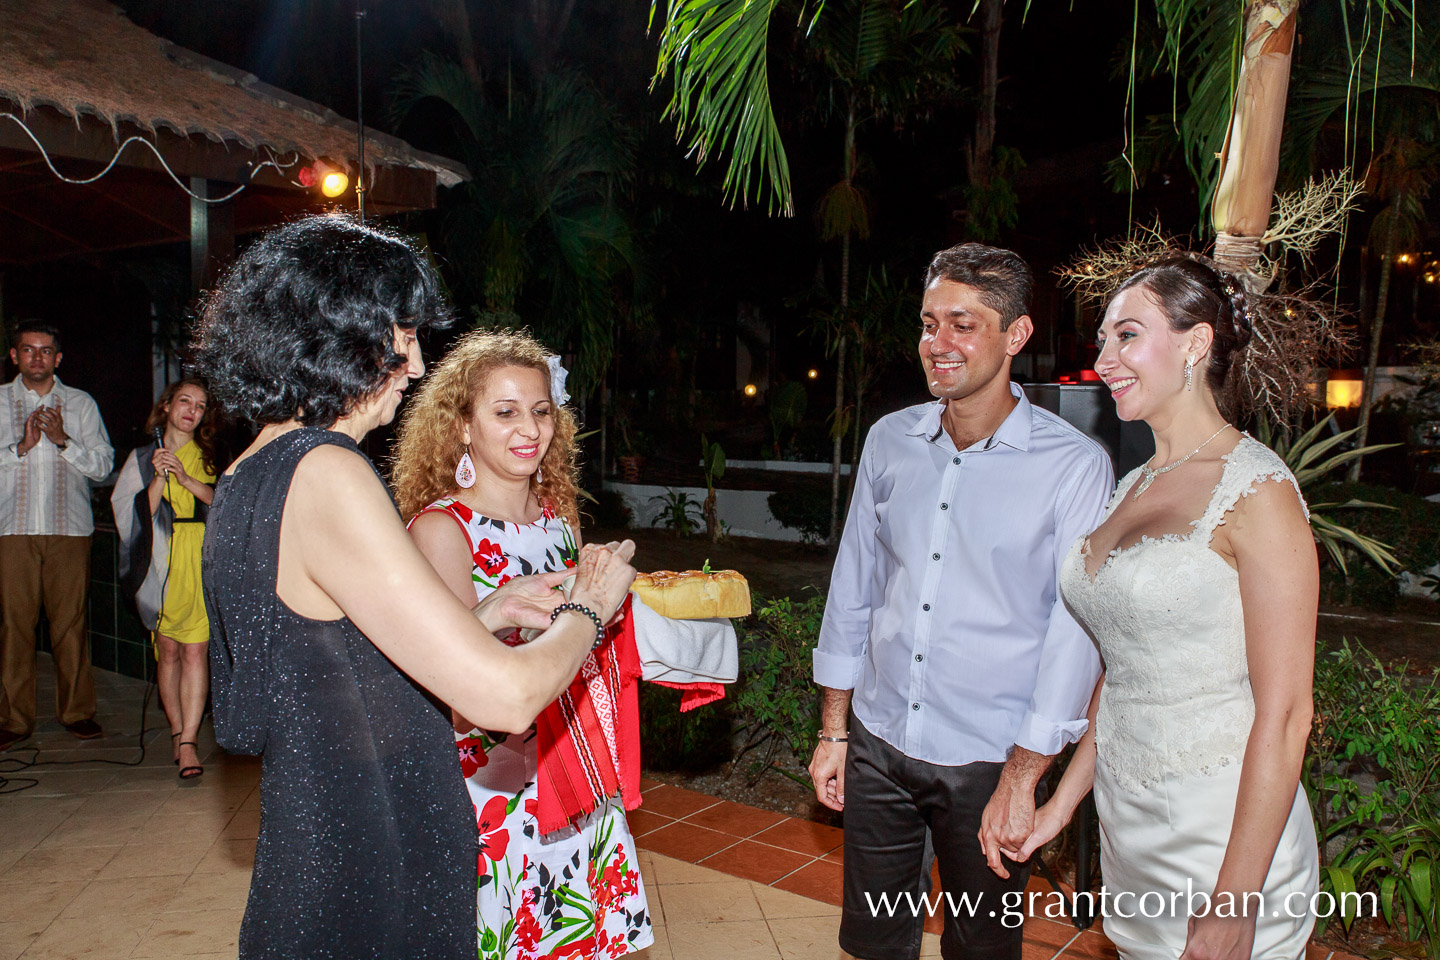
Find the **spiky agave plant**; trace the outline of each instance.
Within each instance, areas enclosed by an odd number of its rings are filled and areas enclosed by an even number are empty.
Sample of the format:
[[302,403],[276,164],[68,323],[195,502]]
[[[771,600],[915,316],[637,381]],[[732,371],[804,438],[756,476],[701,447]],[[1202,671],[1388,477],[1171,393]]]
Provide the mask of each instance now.
[[1381,444],[1337,450],[1358,433],[1357,429],[1342,431],[1320,439],[1335,418],[1332,412],[1298,437],[1278,436],[1269,419],[1263,416],[1257,419],[1256,437],[1280,455],[1293,474],[1308,505],[1313,536],[1344,573],[1349,573],[1343,547],[1349,545],[1389,576],[1396,575],[1402,565],[1389,545],[1337,522],[1334,517],[1335,511],[1362,509],[1395,509],[1388,505],[1352,498],[1343,502],[1312,502],[1310,494],[1324,479],[1343,466],[1367,454],[1394,447],[1399,444]]

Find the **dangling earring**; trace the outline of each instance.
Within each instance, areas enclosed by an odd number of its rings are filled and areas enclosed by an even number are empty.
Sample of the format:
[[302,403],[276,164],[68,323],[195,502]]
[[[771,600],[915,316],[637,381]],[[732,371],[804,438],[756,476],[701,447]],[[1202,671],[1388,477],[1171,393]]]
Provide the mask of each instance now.
[[543,484],[543,468],[537,467],[536,477],[535,477],[537,485]]
[[1185,382],[1185,388],[1188,392],[1193,389],[1193,371],[1196,360],[1193,355],[1188,356],[1184,372]]
[[455,481],[459,487],[467,489],[474,486],[476,478],[473,463],[469,454],[467,446],[458,463],[455,472]]

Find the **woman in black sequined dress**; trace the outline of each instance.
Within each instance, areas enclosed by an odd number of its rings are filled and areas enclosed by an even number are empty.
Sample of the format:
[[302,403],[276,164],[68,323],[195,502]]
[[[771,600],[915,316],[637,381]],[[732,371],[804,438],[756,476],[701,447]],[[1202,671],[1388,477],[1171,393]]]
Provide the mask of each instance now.
[[[561,573],[514,580],[472,613],[449,591],[406,535],[389,493],[357,443],[370,429],[390,421],[410,381],[424,374],[416,335],[446,319],[436,276],[422,255],[403,240],[341,216],[296,220],[262,237],[241,256],[205,307],[198,360],[217,400],[259,427],[258,437],[217,484],[203,556],[217,741],[229,751],[262,755],[261,823],[250,896],[240,935],[240,958],[467,958],[474,957],[475,816],[457,766],[446,704],[488,729],[522,732],[571,680],[597,635],[594,621],[609,621],[633,579],[631,542],[583,551],[571,601],[587,609],[553,616]],[[492,632],[516,626],[549,628],[534,643],[510,649]]]

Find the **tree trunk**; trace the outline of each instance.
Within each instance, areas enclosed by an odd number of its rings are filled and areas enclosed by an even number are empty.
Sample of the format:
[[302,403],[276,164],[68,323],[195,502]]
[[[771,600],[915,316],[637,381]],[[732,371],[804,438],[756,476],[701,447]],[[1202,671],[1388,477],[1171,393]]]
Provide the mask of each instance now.
[[[835,402],[832,433],[831,508],[829,543],[832,547],[838,544],[841,530],[840,517],[840,481],[845,431],[841,429],[844,405],[844,388],[847,358],[847,337],[844,332],[848,318],[851,247],[851,235],[848,229],[842,238],[840,284],[840,312],[841,334],[837,346]],[[843,163],[844,179],[848,186],[853,180],[855,165],[855,136],[856,124],[854,103],[852,98],[847,116]]]
[[980,0],[981,67],[980,88],[980,103],[975,122],[975,130],[969,165],[969,179],[973,185],[988,185],[991,178],[996,131],[996,105],[998,90],[998,68],[999,46],[1003,22],[1003,0]]
[[855,394],[854,425],[852,437],[851,470],[846,486],[847,492],[847,499],[853,492],[861,450],[861,416],[863,396],[865,385],[857,376],[855,387]]
[[1269,222],[1277,173],[1295,31],[1298,0],[1263,0],[1250,3],[1245,10],[1245,37],[1230,124],[1220,155],[1220,173],[1212,207],[1212,223],[1216,232],[1215,259],[1245,280],[1247,289],[1258,293],[1267,283],[1258,271],[1262,252],[1261,239]]
[[[1366,370],[1363,384],[1356,445],[1361,448],[1367,444],[1370,415],[1373,404],[1381,341],[1398,234],[1398,217],[1392,217],[1387,229],[1381,255],[1380,267]],[[1352,461],[1347,477],[1348,481],[1355,482],[1360,479],[1363,456]]]

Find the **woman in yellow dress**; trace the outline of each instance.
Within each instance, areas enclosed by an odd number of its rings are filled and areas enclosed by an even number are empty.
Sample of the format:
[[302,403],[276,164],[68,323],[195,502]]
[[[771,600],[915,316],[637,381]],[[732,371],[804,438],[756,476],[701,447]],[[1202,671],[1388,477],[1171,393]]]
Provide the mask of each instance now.
[[121,581],[132,585],[142,621],[151,629],[157,660],[157,686],[171,729],[174,756],[182,780],[202,775],[196,741],[209,691],[208,641],[209,627],[201,586],[201,554],[206,509],[211,501],[217,472],[213,442],[214,418],[203,381],[186,378],[167,387],[147,418],[146,428],[157,440],[132,452],[123,469],[112,499],[122,546]]

